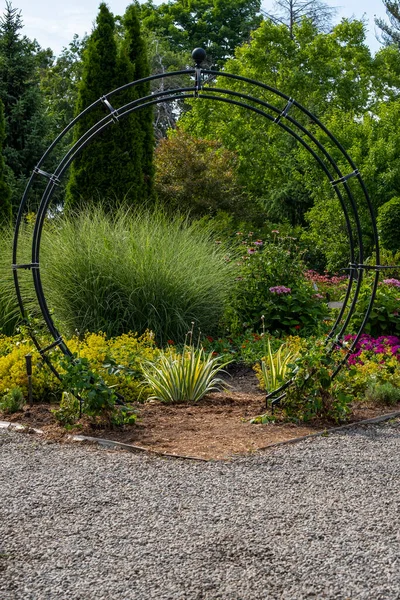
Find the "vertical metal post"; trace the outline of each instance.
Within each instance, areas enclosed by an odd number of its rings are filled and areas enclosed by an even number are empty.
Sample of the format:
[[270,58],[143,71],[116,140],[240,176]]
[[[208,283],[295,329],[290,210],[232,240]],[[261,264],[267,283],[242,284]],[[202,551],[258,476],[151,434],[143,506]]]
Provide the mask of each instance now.
[[28,386],[29,406],[32,407],[33,405],[32,384],[32,356],[30,353],[25,356],[26,364],[26,369],[28,382]]

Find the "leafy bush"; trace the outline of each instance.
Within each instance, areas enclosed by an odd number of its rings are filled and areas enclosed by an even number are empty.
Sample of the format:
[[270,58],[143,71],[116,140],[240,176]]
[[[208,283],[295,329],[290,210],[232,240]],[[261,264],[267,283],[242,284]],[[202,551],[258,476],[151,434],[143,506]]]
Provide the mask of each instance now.
[[237,264],[238,270],[235,286],[225,318],[228,327],[234,334],[248,328],[259,329],[261,322],[261,318],[264,314],[266,329],[275,336],[281,332],[309,334],[317,330],[320,322],[327,313],[327,308],[323,301],[323,296],[315,291],[311,283],[303,276],[304,265],[292,239],[265,243],[261,240],[247,239],[242,242],[243,253],[241,259]]
[[400,389],[396,387],[390,382],[385,382],[387,383],[379,384],[376,383],[369,386],[366,391],[366,397],[367,401],[378,402],[376,403],[392,406],[398,404],[400,401]]
[[13,387],[11,390],[0,399],[0,411],[6,414],[12,414],[21,410],[22,410],[24,403],[24,397],[21,388],[17,387]]
[[293,384],[288,389],[283,404],[284,411],[287,417],[293,420],[308,421],[317,418],[327,419],[336,422],[346,421],[351,411],[350,405],[353,397],[346,393],[342,383],[345,376],[341,373],[332,381],[331,377],[336,364],[336,357],[332,354],[327,353],[325,345],[322,341],[316,342],[311,339],[304,355],[303,353],[295,360],[293,374],[295,375]]
[[76,219],[63,219],[48,225],[43,241],[43,279],[49,303],[62,330],[70,332],[103,331],[110,337],[130,331],[142,333],[147,329],[154,331],[157,341],[162,344],[169,339],[183,339],[192,321],[211,334],[216,330],[225,306],[232,278],[232,265],[227,259],[223,246],[211,243],[211,228],[193,226],[178,217],[170,221],[161,213],[138,213],[127,215],[120,212],[114,217],[107,216],[100,210],[80,214]]
[[171,349],[161,353],[157,361],[143,365],[143,371],[145,378],[145,383],[151,388],[152,398],[166,403],[183,402],[195,402],[201,399],[206,394],[219,389],[224,382],[216,376],[229,361],[223,362],[220,357],[213,357],[212,353],[206,354],[203,349],[190,345],[185,347],[182,354],[177,354]]
[[387,250],[394,252],[398,252],[400,249],[400,230],[399,226],[400,220],[400,197],[394,197],[380,207],[377,222],[381,244]]
[[[378,285],[375,301],[368,321],[365,327],[365,332],[375,337],[383,335],[400,335],[400,281],[393,279],[386,279]],[[356,309],[351,320],[350,326],[354,332],[358,331],[364,318],[368,306],[370,301],[371,289],[371,277],[366,277],[362,283]]]

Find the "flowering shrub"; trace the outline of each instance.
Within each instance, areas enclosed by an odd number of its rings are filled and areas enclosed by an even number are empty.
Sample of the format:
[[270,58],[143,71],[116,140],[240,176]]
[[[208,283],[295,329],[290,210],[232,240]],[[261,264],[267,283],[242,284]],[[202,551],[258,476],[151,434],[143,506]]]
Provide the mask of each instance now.
[[264,315],[266,328],[272,335],[278,335],[282,332],[308,334],[318,329],[319,323],[327,313],[327,308],[320,294],[316,294],[312,284],[303,276],[304,265],[293,238],[276,239],[265,242],[259,239],[254,240],[249,234],[241,243],[245,253],[237,263],[238,271],[236,282],[225,317],[226,324],[231,333],[237,334],[247,329],[258,330],[261,323],[261,316]]
[[[400,387],[400,339],[396,336],[380,336],[376,338],[364,333],[360,338],[353,352],[350,356],[348,362],[348,367],[343,370],[344,376],[344,388],[356,398],[363,401],[367,387],[389,383],[396,387]],[[349,335],[345,337],[345,342],[350,343],[354,340],[355,336]]]

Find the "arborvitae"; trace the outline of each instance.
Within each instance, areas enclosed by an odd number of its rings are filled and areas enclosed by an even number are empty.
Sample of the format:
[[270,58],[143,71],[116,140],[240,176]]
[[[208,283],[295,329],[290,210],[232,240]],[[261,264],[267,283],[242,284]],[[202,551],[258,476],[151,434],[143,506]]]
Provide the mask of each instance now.
[[27,179],[43,153],[47,143],[48,122],[45,113],[41,94],[38,85],[36,52],[38,47],[24,36],[19,35],[23,26],[20,12],[12,7],[11,2],[6,2],[6,9],[0,21],[0,98],[3,102],[6,119],[6,136],[4,144],[4,155],[6,163],[10,170],[10,177],[12,185],[12,205],[16,211]]
[[[74,210],[83,204],[102,203],[110,210],[123,203],[129,205],[143,204],[151,197],[153,188],[152,154],[153,148],[152,112],[147,108],[136,112],[112,125],[85,148],[73,163],[66,197],[66,211]],[[106,93],[131,81],[149,75],[144,45],[140,37],[140,29],[134,4],[129,7],[124,18],[125,37],[117,48],[114,17],[103,2],[97,19],[97,27],[89,38],[87,48],[83,56],[83,73],[78,92],[77,114]],[[139,97],[150,92],[148,86],[138,86],[121,92],[110,98],[110,102],[114,108],[118,108]],[[75,130],[75,141],[93,125],[107,114],[103,106],[80,119]]]
[[[89,39],[83,57],[83,72],[81,81],[79,85],[76,112],[78,114],[109,91],[116,87],[117,61],[117,46],[115,36],[115,25],[114,18],[106,4],[102,2],[96,22],[96,27]],[[99,136],[81,152],[73,162],[66,193],[65,207],[67,211],[75,210],[84,204],[101,201],[106,202],[111,194],[110,182],[113,178],[115,145],[113,133],[111,127]],[[102,106],[88,112],[76,125],[74,131],[74,142],[78,141],[81,136],[106,115]]]
[[5,180],[5,165],[2,153],[2,149],[5,138],[5,127],[4,110],[2,101],[0,99],[0,226],[10,223],[12,214],[11,199],[11,191]]
[[[125,43],[129,59],[133,68],[133,79],[138,80],[148,77],[150,73],[148,59],[144,40],[141,34],[139,21],[135,4],[131,4],[127,9],[124,17],[125,39]],[[148,107],[137,112],[136,117],[143,136],[141,165],[144,181],[143,200],[148,200],[153,196],[154,174],[153,160],[154,144],[153,113],[152,107]],[[150,84],[147,82],[133,88],[137,97],[144,97],[150,95]]]

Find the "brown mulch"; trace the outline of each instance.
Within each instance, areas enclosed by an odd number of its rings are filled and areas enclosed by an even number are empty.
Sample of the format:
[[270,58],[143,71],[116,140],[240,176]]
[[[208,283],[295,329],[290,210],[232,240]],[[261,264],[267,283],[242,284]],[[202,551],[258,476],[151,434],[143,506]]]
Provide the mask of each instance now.
[[[296,425],[292,423],[279,422],[279,410],[276,422],[262,425],[254,425],[249,422],[252,417],[266,412],[265,405],[265,395],[259,389],[253,371],[244,367],[238,367],[231,370],[231,378],[226,379],[231,386],[229,391],[211,394],[195,404],[164,405],[158,402],[151,402],[136,405],[138,419],[136,424],[119,429],[94,429],[89,422],[82,422],[80,428],[76,428],[72,431],[67,431],[57,423],[51,411],[55,406],[47,404],[37,405],[5,418],[43,430],[48,439],[63,441],[72,433],[105,438],[165,453],[216,459],[228,458],[234,455],[251,453],[271,444],[299,437],[334,427],[334,424],[321,422],[310,425]],[[382,415],[391,411],[390,407],[362,406],[354,407],[353,422]]]

